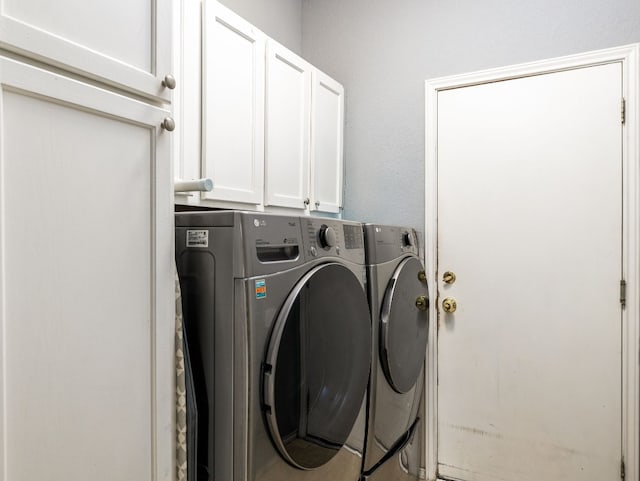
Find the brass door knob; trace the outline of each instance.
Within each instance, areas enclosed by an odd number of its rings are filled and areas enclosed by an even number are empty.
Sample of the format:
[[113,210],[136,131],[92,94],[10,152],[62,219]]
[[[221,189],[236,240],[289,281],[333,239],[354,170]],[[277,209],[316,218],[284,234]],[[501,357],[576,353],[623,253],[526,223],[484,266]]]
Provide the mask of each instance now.
[[446,271],[443,275],[443,282],[447,284],[453,284],[456,280],[456,276],[454,272],[450,271]]
[[415,305],[420,311],[426,311],[428,307],[428,300],[426,296],[422,295],[416,298]]
[[442,306],[444,311],[448,313],[452,313],[456,311],[457,307],[457,303],[455,299],[450,297],[448,297],[443,300]]

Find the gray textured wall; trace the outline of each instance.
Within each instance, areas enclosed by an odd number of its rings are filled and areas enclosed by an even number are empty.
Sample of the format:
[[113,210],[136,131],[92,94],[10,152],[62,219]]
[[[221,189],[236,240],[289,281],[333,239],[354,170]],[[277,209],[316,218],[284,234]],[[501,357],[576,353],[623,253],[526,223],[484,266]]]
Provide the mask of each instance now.
[[301,0],[220,0],[222,4],[228,7],[264,32],[297,54],[301,53],[302,36],[301,25]]
[[346,165],[345,218],[411,226],[424,230],[424,80],[431,78],[621,45],[640,41],[640,0],[395,0],[302,0],[302,56],[341,82],[346,88],[345,161]]

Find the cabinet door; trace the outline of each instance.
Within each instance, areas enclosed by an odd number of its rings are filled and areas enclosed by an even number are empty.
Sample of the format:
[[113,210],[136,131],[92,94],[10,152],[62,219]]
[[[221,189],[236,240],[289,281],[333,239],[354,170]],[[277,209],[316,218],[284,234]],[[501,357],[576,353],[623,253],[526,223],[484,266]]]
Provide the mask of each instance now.
[[214,190],[202,195],[206,199],[258,204],[263,202],[264,155],[264,99],[265,35],[240,17],[216,2],[208,2],[204,6],[203,91],[203,173],[214,181]]
[[312,189],[312,210],[334,213],[338,213],[342,204],[343,150],[344,89],[342,85],[316,69],[313,76],[312,105],[311,163],[312,167],[311,181]]
[[303,209],[308,204],[310,115],[311,95],[311,66],[305,61],[276,42],[270,39],[267,46],[266,75],[266,102],[265,205],[288,207]]
[[173,265],[169,133],[158,128],[166,111],[11,60],[0,58],[0,326],[0,480],[130,481],[174,480],[173,422]]
[[172,109],[177,125],[172,137],[173,151],[174,177],[178,179],[196,179],[201,177],[201,160],[202,78],[202,6],[199,1],[187,0],[175,0],[174,5],[174,30],[173,63],[177,67],[176,72],[180,81],[175,89],[172,104]]
[[162,78],[171,72],[171,0],[112,0],[108,1],[48,0],[3,0],[0,12],[0,46],[57,66],[130,90],[145,96],[170,100],[170,93],[162,84]]

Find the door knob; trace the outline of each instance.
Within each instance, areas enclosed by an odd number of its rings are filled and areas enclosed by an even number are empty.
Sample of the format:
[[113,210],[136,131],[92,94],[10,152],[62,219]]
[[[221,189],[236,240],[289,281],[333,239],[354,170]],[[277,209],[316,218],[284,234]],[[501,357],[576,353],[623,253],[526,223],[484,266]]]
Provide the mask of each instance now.
[[428,300],[426,296],[422,295],[421,295],[416,298],[415,305],[420,311],[426,311],[428,307]]
[[450,271],[446,271],[443,275],[443,282],[447,284],[453,284],[456,280],[456,276],[454,272]]
[[457,307],[457,303],[455,299],[450,297],[448,297],[443,300],[442,306],[444,311],[448,313],[452,313],[456,311]]

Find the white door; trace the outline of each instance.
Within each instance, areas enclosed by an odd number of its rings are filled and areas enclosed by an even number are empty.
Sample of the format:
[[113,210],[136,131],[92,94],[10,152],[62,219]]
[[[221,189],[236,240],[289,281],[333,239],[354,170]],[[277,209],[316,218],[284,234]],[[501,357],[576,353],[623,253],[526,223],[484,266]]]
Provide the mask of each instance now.
[[213,180],[214,186],[213,191],[202,194],[205,199],[219,200],[252,204],[263,204],[264,146],[265,35],[243,19],[217,2],[213,1],[204,4],[203,89],[203,174]]
[[311,66],[304,60],[273,40],[269,40],[267,45],[266,68],[266,117],[265,168],[265,205],[304,209],[309,203],[309,152],[311,89]]
[[140,481],[169,481],[173,479],[173,271],[169,133],[159,128],[166,111],[14,61],[0,58],[0,284],[0,480],[87,481],[135,480]]
[[343,149],[344,95],[344,87],[321,71],[314,70],[313,75],[312,98],[311,155],[311,190],[312,210],[334,213],[338,213],[342,204]]
[[48,0],[3,0],[0,15],[0,46],[35,58],[42,61],[134,91],[142,95],[170,100],[170,91],[162,83],[164,76],[171,73],[171,25],[172,5],[170,0],[112,0],[108,1]]
[[[622,368],[620,283],[622,266],[622,63],[614,63],[440,91],[437,98],[438,309],[437,467],[440,478],[470,481],[618,480],[621,467]],[[442,307],[445,298],[455,298],[458,309],[446,314]],[[447,270],[456,273],[455,283],[444,284],[443,275]]]

